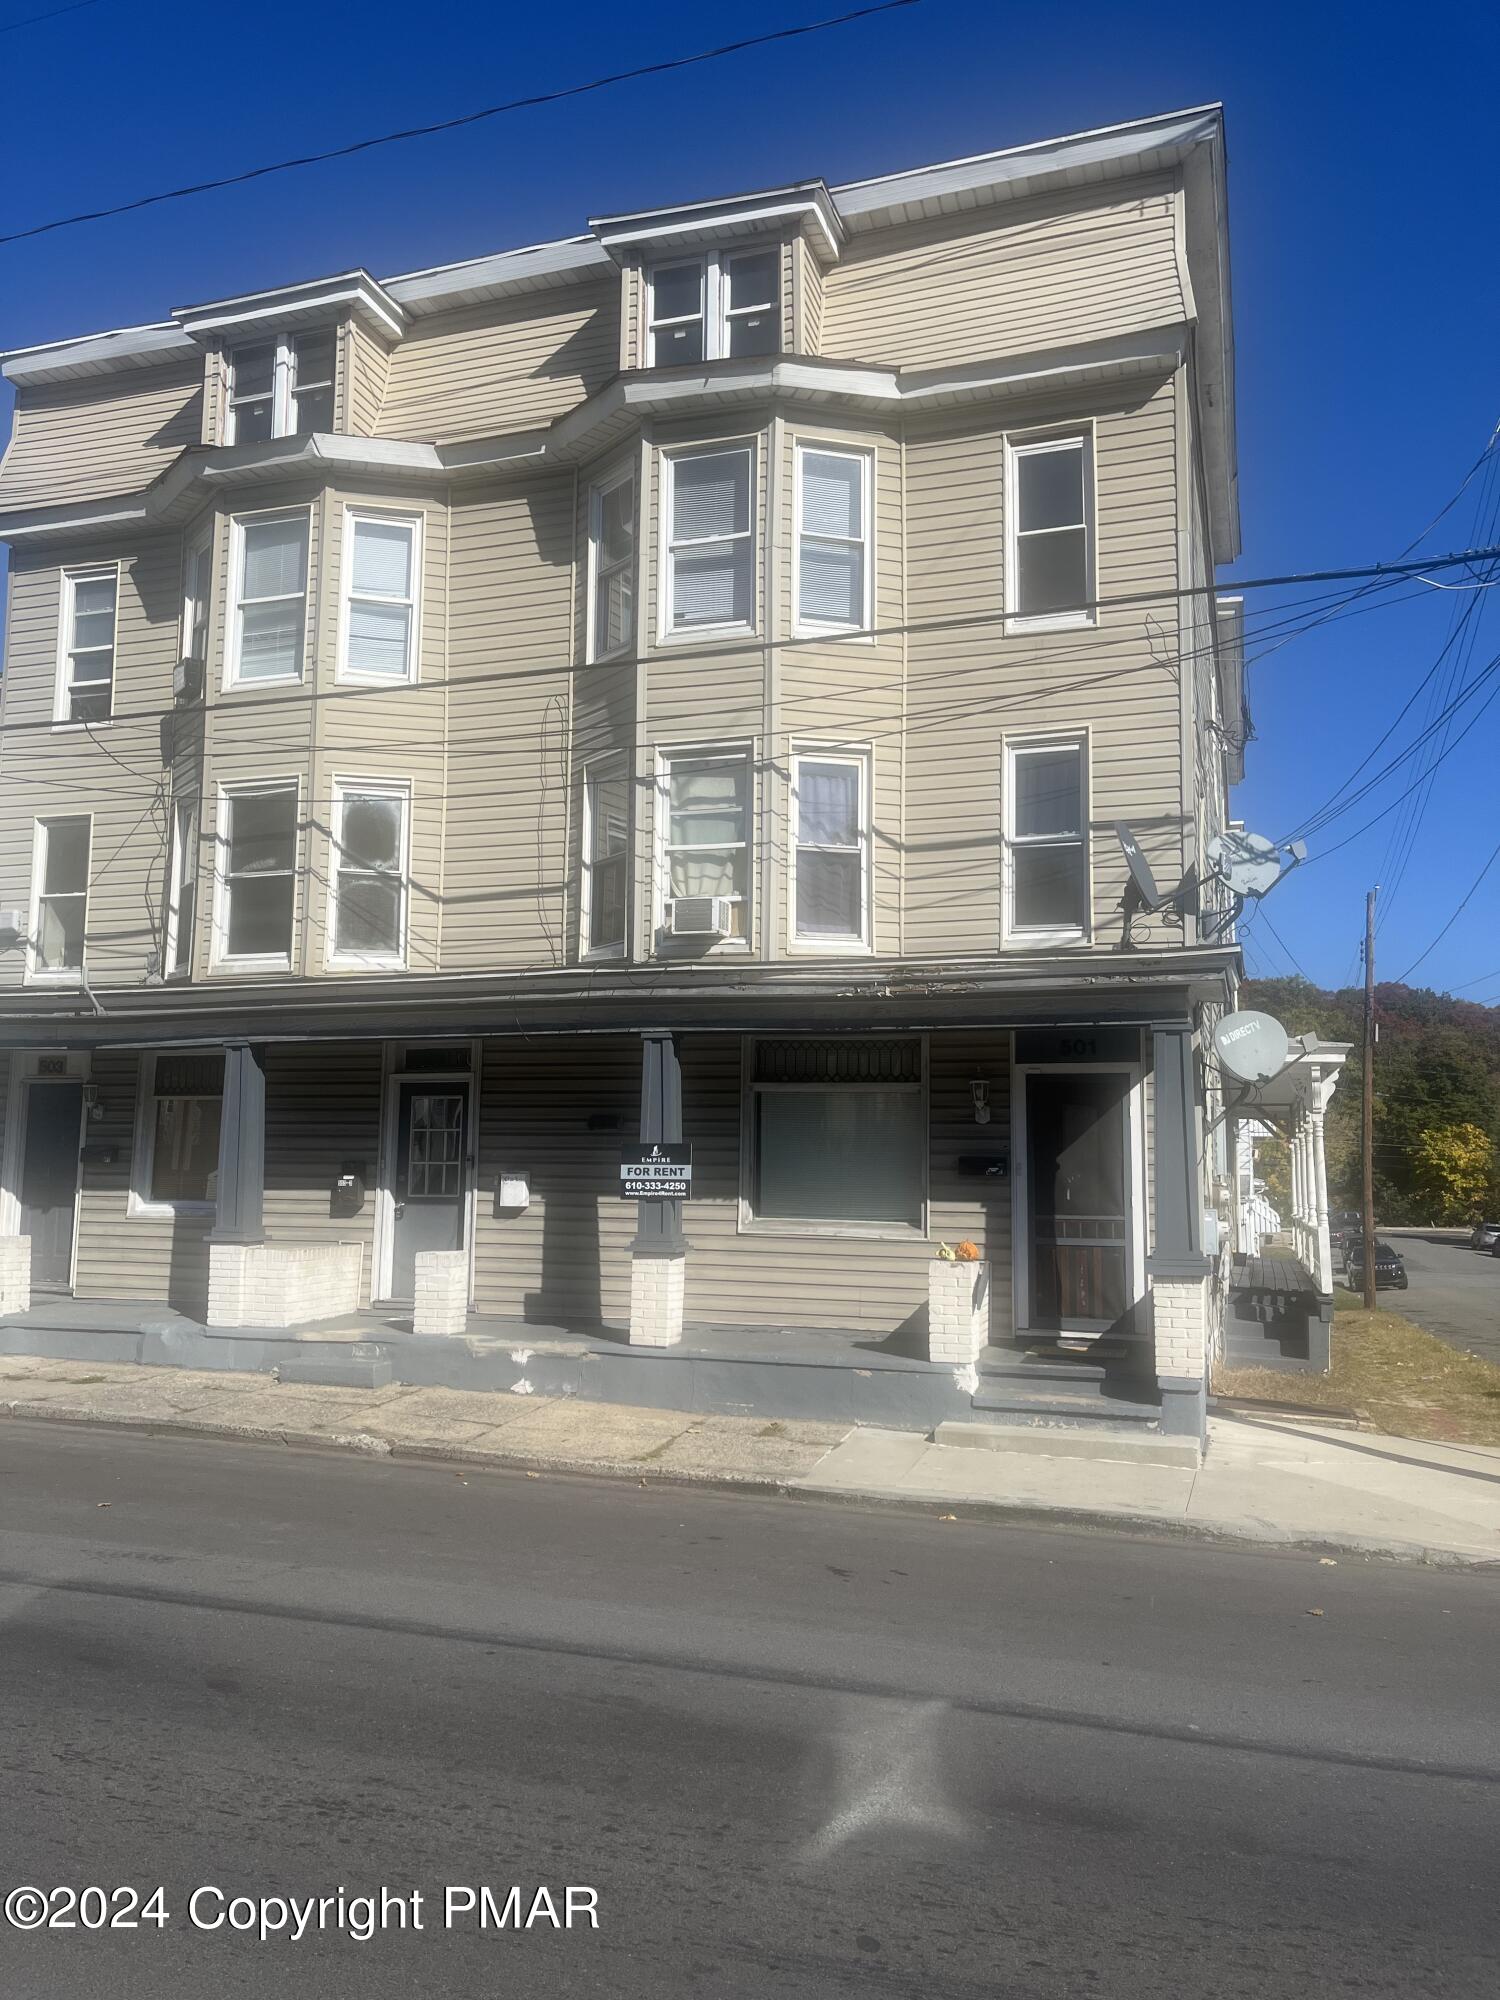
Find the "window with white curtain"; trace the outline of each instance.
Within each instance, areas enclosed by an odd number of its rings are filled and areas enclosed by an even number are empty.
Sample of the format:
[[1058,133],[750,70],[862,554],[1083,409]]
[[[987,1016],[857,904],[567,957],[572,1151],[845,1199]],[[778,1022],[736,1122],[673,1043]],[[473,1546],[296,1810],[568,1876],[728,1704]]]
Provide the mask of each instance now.
[[131,1214],[166,1214],[209,1211],[215,1206],[223,1087],[223,1052],[215,1050],[148,1053],[142,1056],[135,1153],[129,1206]]
[[623,951],[626,935],[628,880],[628,782],[623,763],[617,759],[587,769],[584,796],[582,927],[585,954],[616,955]]
[[230,350],[228,366],[228,411],[224,437],[227,444],[242,444],[333,430],[337,339],[332,328],[282,334],[237,345]]
[[76,984],[83,977],[92,823],[87,815],[38,820],[34,826],[33,887],[27,976],[33,980]]
[[865,943],[868,933],[868,885],[867,766],[863,756],[808,751],[795,753],[792,768],[794,938],[798,943],[830,949]]
[[701,363],[707,360],[774,354],[780,348],[780,246],[733,251],[713,251],[699,257],[669,260],[654,266],[648,275],[648,365],[655,367]]
[[740,940],[748,938],[751,804],[750,761],[748,751],[675,753],[663,765],[659,806],[665,896],[668,902],[687,897],[723,897],[730,905],[729,937]]
[[1006,612],[1024,623],[1071,625],[1092,623],[1094,596],[1092,453],[1087,435],[1009,444],[1006,556]]
[[351,509],[346,512],[345,591],[341,678],[385,683],[409,681],[416,678],[420,525],[419,518]]
[[112,712],[118,597],[118,565],[62,571],[61,644],[55,720],[76,723],[96,723],[108,720]]
[[229,679],[235,684],[300,679],[302,671],[305,636],[309,517],[306,511],[285,514],[239,517],[233,522],[235,599]]
[[747,1082],[745,1219],[777,1226],[884,1234],[923,1229],[925,1220],[927,1123],[925,1060],[921,1038],[884,1039],[849,1037],[830,1041],[763,1039],[751,1043]]
[[227,789],[221,790],[217,844],[219,857],[216,959],[227,962],[251,962],[274,970],[290,966],[294,923],[299,793],[295,782]]
[[752,629],[755,615],[754,454],[749,446],[667,454],[663,462],[666,491],[666,575],[663,593],[665,635],[720,629]]
[[398,965],[404,962],[408,889],[407,857],[410,792],[405,784],[337,780],[334,787],[331,958],[348,963]]
[[606,658],[631,646],[635,635],[636,478],[633,466],[592,488],[590,502],[591,601],[589,655],[593,661]]
[[869,516],[870,454],[799,443],[796,451],[798,528],[795,624],[798,632],[813,633],[866,629],[872,624]]
[[1090,921],[1087,822],[1087,771],[1082,738],[1016,741],[1007,745],[1006,852],[1006,933],[1013,939],[1034,943],[1078,941],[1087,935]]

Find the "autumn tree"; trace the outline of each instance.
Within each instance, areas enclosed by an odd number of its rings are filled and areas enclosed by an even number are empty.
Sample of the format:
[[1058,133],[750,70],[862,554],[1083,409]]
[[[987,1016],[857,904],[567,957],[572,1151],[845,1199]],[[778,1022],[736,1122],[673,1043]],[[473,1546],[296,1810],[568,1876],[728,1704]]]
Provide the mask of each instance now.
[[1491,1139],[1478,1125],[1468,1122],[1422,1130],[1412,1146],[1412,1167],[1415,1183],[1431,1204],[1428,1220],[1442,1224],[1463,1223],[1482,1207],[1492,1183],[1495,1150]]

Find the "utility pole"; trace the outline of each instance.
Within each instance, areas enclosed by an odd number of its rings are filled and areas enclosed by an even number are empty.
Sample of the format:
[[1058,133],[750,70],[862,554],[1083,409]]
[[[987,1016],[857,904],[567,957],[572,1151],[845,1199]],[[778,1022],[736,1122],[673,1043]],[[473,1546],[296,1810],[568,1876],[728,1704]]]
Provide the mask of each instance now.
[[1362,1180],[1363,1275],[1364,1305],[1372,1312],[1376,1306],[1375,1228],[1373,1179],[1373,1102],[1375,1015],[1374,993],[1375,911],[1378,885],[1367,893],[1364,957],[1365,983],[1364,1016],[1362,1124],[1363,1175]]

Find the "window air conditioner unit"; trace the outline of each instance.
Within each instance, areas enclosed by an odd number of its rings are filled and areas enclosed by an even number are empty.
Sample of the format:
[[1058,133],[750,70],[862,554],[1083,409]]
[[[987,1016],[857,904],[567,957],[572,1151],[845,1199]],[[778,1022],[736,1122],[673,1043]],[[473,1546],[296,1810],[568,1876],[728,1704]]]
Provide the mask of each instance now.
[[175,666],[173,676],[173,696],[175,704],[184,705],[201,699],[204,693],[205,677],[204,661],[195,657],[183,657]]
[[677,897],[671,905],[669,930],[674,937],[722,938],[730,934],[731,923],[729,898],[712,896]]
[[13,907],[0,907],[0,940],[11,941],[26,935],[27,913],[21,909]]

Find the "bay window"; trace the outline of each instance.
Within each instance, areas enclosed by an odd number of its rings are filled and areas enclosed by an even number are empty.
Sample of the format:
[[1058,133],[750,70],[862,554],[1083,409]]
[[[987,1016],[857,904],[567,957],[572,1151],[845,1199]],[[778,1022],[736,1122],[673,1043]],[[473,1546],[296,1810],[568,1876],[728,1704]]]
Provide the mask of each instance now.
[[407,863],[410,792],[404,783],[335,781],[333,824],[334,863],[331,888],[330,956],[335,962],[396,966],[404,964],[409,880]]
[[1093,481],[1091,441],[1086,435],[1007,445],[1006,611],[1016,625],[1066,626],[1093,623],[1094,578]]
[[294,925],[299,794],[296,782],[228,788],[221,790],[218,833],[217,960],[281,971],[290,967]]
[[419,518],[349,509],[346,513],[344,610],[341,679],[389,683],[407,682],[416,678],[420,533]]
[[294,513],[240,517],[234,521],[234,607],[229,679],[232,685],[301,678],[305,638],[309,516],[305,510]]
[[76,723],[95,723],[108,720],[112,712],[119,574],[116,563],[103,566],[63,571],[61,591],[61,642],[55,720]]
[[636,479],[633,467],[593,487],[590,504],[590,570],[589,659],[605,659],[632,646],[635,634]]
[[582,935],[585,955],[617,955],[623,952],[626,935],[628,880],[628,781],[623,765],[617,760],[590,768],[585,775],[583,844]]
[[795,627],[800,633],[841,632],[871,627],[869,524],[870,457],[868,453],[799,444],[796,453],[797,542]]
[[228,370],[228,406],[224,443],[241,444],[333,430],[337,338],[332,328],[282,334],[240,344],[230,350]]
[[868,878],[867,769],[864,757],[805,751],[794,754],[792,766],[793,880],[794,940],[800,944],[833,948],[865,944],[868,934]]
[[187,549],[184,567],[184,595],[181,638],[182,656],[207,662],[213,549],[212,530]]
[[1087,936],[1090,924],[1085,741],[1074,738],[1011,742],[1007,747],[1005,831],[1006,936],[1019,942],[1077,942]]
[[749,752],[739,751],[674,754],[663,766],[659,803],[664,890],[669,923],[672,904],[682,898],[721,897],[728,905],[727,938],[743,941],[749,936],[751,781]]
[[925,1061],[922,1039],[849,1037],[833,1040],[755,1040],[750,1046],[746,1087],[743,1222],[884,1235],[922,1230],[925,1223],[927,1124]]
[[31,945],[27,975],[34,980],[77,985],[83,978],[92,822],[87,815],[37,820],[34,830],[32,906],[29,925]]
[[179,798],[174,805],[163,969],[169,979],[191,975],[195,927],[198,830],[198,803],[195,797]]
[[666,524],[665,535],[664,636],[704,630],[752,629],[755,617],[754,457],[749,446],[670,453],[663,460]]

